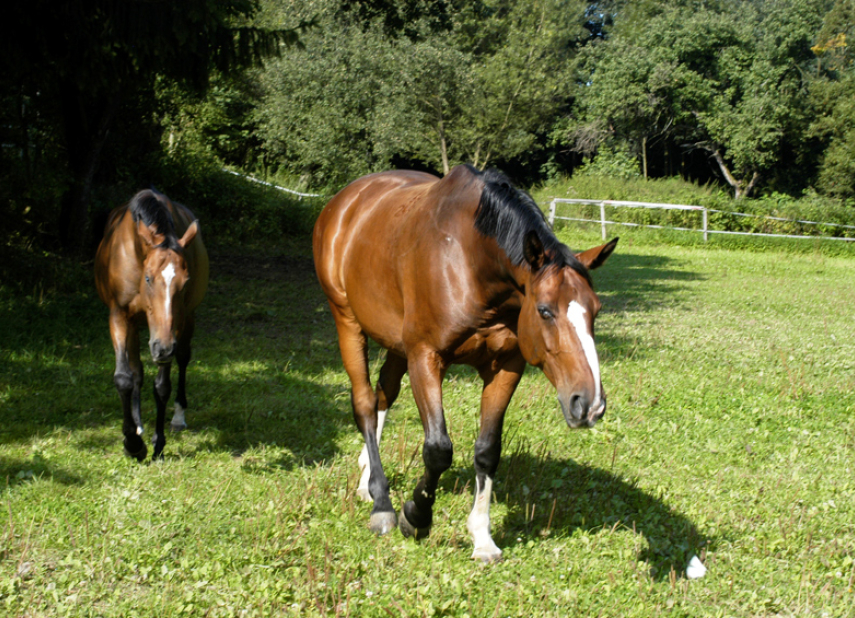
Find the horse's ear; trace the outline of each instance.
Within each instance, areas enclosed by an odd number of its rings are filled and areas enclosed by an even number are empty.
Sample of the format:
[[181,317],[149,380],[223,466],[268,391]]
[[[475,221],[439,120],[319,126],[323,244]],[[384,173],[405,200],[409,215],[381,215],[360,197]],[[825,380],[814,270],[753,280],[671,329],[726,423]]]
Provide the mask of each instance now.
[[187,229],[182,237],[178,242],[181,247],[184,248],[194,239],[197,234],[199,230],[198,220],[194,220]]
[[616,238],[603,245],[589,249],[583,252],[576,254],[577,259],[590,270],[595,269],[602,265],[615,249],[619,238]]
[[534,272],[539,271],[542,267],[545,261],[544,248],[542,243],[536,232],[532,230],[527,233],[524,239],[523,250],[525,260],[530,266]]
[[158,234],[154,231],[142,221],[138,221],[138,234],[149,247],[152,247],[161,244],[165,238],[162,234]]

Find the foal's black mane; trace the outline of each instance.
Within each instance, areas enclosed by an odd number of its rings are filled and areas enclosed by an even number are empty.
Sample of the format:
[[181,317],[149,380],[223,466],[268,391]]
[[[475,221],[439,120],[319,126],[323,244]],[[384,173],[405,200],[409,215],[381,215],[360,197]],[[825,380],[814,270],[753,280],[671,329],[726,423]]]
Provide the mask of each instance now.
[[495,238],[499,246],[503,250],[514,265],[520,265],[524,260],[524,239],[529,232],[535,231],[544,248],[546,256],[552,256],[548,264],[558,267],[568,266],[580,274],[590,285],[591,279],[588,270],[575,256],[569,248],[558,240],[548,226],[544,215],[531,196],[522,190],[515,188],[503,173],[494,169],[481,171],[467,164],[470,173],[482,179],[484,186],[475,220],[476,229],[486,236]]
[[134,223],[138,223],[141,219],[145,226],[155,225],[156,233],[164,235],[165,239],[159,246],[166,249],[181,250],[176,235],[173,217],[166,205],[166,196],[153,189],[147,189],[139,192],[130,200],[129,207]]

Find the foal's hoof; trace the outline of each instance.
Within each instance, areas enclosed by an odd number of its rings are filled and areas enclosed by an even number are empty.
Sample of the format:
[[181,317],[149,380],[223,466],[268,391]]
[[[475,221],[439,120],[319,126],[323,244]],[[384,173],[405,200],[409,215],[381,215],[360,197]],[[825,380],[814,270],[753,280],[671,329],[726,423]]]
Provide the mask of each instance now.
[[406,517],[404,509],[402,508],[398,523],[398,527],[405,538],[414,538],[418,540],[429,537],[430,527],[418,528],[412,525]]
[[396,515],[394,511],[379,511],[371,514],[369,522],[369,529],[377,535],[385,535],[396,527]]
[[140,462],[144,461],[147,455],[148,451],[147,446],[143,442],[141,447],[133,451],[130,450],[126,444],[124,450],[125,455],[131,458],[135,458]]

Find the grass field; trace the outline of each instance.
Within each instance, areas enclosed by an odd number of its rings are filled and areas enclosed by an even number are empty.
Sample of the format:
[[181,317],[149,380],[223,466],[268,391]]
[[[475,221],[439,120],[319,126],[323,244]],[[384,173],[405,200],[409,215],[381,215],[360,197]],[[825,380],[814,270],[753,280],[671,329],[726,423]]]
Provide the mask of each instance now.
[[[50,260],[7,264],[0,301],[0,492],[0,615],[21,616],[835,616],[855,616],[855,260],[807,253],[759,252],[647,244],[638,236],[625,240],[595,278],[604,307],[596,330],[610,410],[595,430],[568,430],[550,386],[541,372],[529,370],[509,409],[493,514],[493,534],[505,561],[488,567],[473,562],[465,522],[472,502],[472,453],[480,388],[476,374],[463,367],[450,373],[444,396],[456,459],[440,484],[432,536],[418,543],[396,533],[377,538],[366,529],[370,506],[355,499],[360,441],[351,419],[348,384],[339,360],[332,319],[317,285],[307,244],[298,240],[265,255],[248,255],[226,246],[212,250],[212,285],[202,309],[188,381],[188,432],[169,436],[163,461],[141,465],[122,456],[120,403],[112,383],[113,361],[105,315],[86,271]],[[381,450],[397,506],[408,497],[421,470],[421,431],[410,392],[405,388],[388,421]],[[143,403],[148,437],[152,434],[152,369],[149,365]],[[684,570],[694,554],[708,567],[705,578],[688,580]],[[564,241],[581,249],[598,241],[565,234]]]

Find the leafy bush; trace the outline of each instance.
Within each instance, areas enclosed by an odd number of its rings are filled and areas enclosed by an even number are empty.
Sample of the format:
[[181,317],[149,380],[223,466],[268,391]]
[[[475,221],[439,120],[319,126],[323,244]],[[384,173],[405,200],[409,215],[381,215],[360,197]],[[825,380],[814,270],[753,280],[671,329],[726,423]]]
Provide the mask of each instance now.
[[606,146],[601,146],[596,156],[576,170],[575,175],[599,178],[615,178],[626,180],[640,177],[639,165],[636,157],[631,154],[627,149],[619,147],[613,148]]

